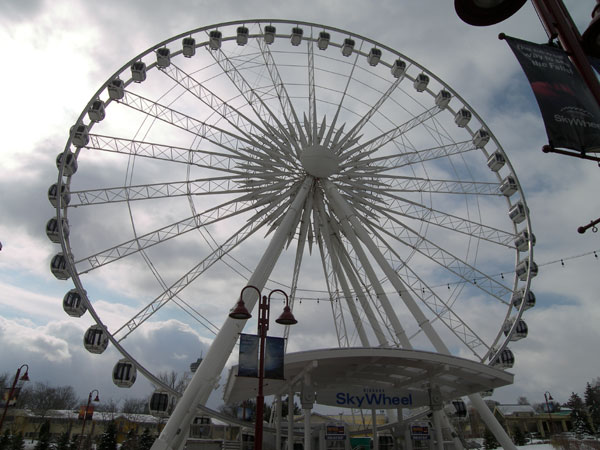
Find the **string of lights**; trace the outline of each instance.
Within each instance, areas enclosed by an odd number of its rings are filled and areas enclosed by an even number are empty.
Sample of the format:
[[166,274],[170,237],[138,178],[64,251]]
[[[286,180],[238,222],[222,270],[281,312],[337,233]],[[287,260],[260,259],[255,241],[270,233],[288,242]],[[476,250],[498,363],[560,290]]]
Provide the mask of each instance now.
[[[563,267],[567,266],[566,262],[590,256],[593,256],[596,261],[599,259],[600,249],[596,249],[583,253],[563,257],[549,261],[540,263],[537,263],[538,268],[552,265],[559,264]],[[337,301],[336,298],[331,298],[326,291],[318,290],[302,289],[306,294],[311,292],[317,294],[316,296],[297,295],[293,298],[300,303],[304,301],[327,302]],[[472,284],[477,284],[478,281],[484,279],[484,277],[473,278],[472,281],[463,280],[452,282],[433,285],[429,287],[431,290],[439,288],[445,288],[449,289],[453,286],[469,283]],[[505,277],[514,273],[516,271],[511,271],[501,272],[491,276],[491,278],[501,279],[505,279]],[[344,296],[340,294],[338,298],[344,298]],[[392,294],[395,292],[386,292],[386,294]],[[317,295],[322,293],[322,296]]]

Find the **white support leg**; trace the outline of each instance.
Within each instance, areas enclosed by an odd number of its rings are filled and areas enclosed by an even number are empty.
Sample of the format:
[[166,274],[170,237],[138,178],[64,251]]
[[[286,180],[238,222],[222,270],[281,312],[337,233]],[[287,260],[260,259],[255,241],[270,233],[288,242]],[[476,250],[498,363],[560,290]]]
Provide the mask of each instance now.
[[304,413],[304,450],[311,450],[311,409],[303,409]]
[[437,450],[444,450],[444,445],[442,427],[443,421],[441,416],[443,412],[440,410],[433,410],[433,419],[436,438]]
[[281,417],[282,411],[281,402],[282,400],[280,395],[277,395],[275,402],[275,423],[276,427],[275,446],[276,450],[281,450]]
[[379,443],[377,431],[377,418],[376,409],[372,409],[371,411],[372,425],[372,431],[373,447],[372,445],[373,450],[379,450]]
[[[326,180],[323,183],[325,191],[337,214],[343,223],[345,218],[350,223],[358,238],[362,241],[401,297],[407,307],[429,340],[437,351],[442,354],[451,355],[449,349],[441,339],[400,278],[388,262],[363,226],[350,206],[338,191],[334,184]],[[516,450],[516,446],[495,418],[478,394],[468,396],[490,430],[505,450]],[[473,397],[477,397],[479,401],[473,401]]]
[[293,427],[294,421],[293,417],[294,407],[294,391],[292,386],[290,386],[290,390],[288,396],[288,417],[287,440],[287,450],[294,450],[294,432]]
[[[239,334],[244,329],[245,321],[227,318],[179,401],[161,433],[152,446],[152,450],[180,450],[187,440],[189,426],[196,412],[196,405],[205,404],[217,381],[235,345]],[[285,245],[288,235],[297,225],[297,218],[312,185],[314,179],[308,175],[272,238],[269,244],[247,284],[262,289],[275,265]],[[251,312],[257,301],[257,294],[251,289],[249,294],[244,298],[247,309]]]

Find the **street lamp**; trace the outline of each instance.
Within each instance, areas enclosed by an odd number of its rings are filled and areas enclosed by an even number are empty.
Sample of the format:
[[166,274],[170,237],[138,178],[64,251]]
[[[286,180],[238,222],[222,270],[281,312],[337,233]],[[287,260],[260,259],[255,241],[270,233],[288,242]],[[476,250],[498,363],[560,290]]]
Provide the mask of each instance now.
[[553,428],[552,426],[550,409],[549,405],[549,401],[553,401],[553,397],[551,395],[547,390],[544,394],[546,404],[547,408],[548,416],[548,426],[550,434],[551,432],[551,428]]
[[[17,370],[10,390],[8,396],[5,401],[5,404],[2,416],[0,419],[0,429],[1,429],[11,400],[13,397],[18,381],[23,381],[21,382],[29,381],[28,372],[28,364],[24,364],[17,369]],[[21,371],[25,366],[25,373],[19,378]]]
[[276,322],[282,325],[293,325],[297,323],[290,309],[288,296],[284,291],[277,289],[270,292],[268,296],[263,296],[258,288],[251,285],[247,285],[242,290],[240,294],[240,298],[235,307],[228,316],[238,320],[246,320],[252,317],[250,313],[245,306],[243,299],[243,291],[249,288],[253,289],[257,292],[259,299],[258,333],[259,339],[259,360],[258,383],[258,392],[256,402],[256,416],[254,446],[254,450],[262,450],[263,422],[263,409],[264,397],[263,392],[264,370],[264,362],[265,342],[269,325],[270,301],[271,295],[278,292],[285,296],[285,305],[282,313]]
[[95,402],[99,402],[99,393],[97,389],[94,389],[89,393],[88,400],[84,413],[81,435],[78,446],[78,450],[81,448],[82,443],[84,439],[84,433],[86,422],[88,416],[88,412],[90,404],[92,401],[92,397],[95,391],[96,395],[93,401]]

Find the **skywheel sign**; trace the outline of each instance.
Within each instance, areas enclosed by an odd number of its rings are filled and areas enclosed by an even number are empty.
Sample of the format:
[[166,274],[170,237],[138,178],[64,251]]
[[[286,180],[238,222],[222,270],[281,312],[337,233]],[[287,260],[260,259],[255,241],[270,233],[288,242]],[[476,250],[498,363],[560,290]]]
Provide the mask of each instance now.
[[334,389],[317,390],[317,403],[325,405],[352,408],[377,409],[411,408],[430,405],[429,396],[426,391],[415,391],[364,387],[366,388]]

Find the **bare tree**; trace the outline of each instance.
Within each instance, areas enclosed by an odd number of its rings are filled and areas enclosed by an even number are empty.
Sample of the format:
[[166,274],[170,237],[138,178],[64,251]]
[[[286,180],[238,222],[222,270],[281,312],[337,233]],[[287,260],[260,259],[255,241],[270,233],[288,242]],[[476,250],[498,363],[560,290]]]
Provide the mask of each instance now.
[[128,414],[146,414],[148,411],[148,399],[142,398],[129,398],[125,399],[121,408],[121,412]]
[[160,372],[157,377],[164,383],[179,393],[183,393],[183,392],[187,386],[189,379],[184,376],[180,377],[178,373],[173,370],[170,372]]
[[520,398],[519,396],[517,401],[518,405],[530,405],[530,403],[527,398],[528,397],[522,396]]

